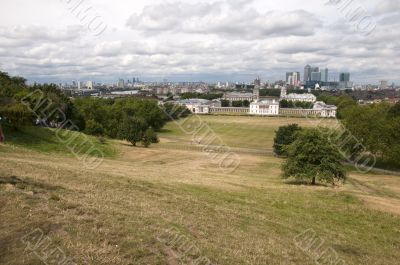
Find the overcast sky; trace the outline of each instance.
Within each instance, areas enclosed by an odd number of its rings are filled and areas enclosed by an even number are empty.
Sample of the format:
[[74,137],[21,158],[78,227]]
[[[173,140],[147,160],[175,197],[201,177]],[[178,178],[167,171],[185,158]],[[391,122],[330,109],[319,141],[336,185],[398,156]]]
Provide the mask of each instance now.
[[[0,70],[26,77],[29,81],[54,82],[77,80],[115,81],[119,78],[131,78],[137,76],[144,80],[199,81],[250,81],[259,75],[263,81],[285,79],[285,71],[300,71],[303,76],[303,67],[307,64],[330,68],[330,80],[336,80],[340,71],[350,71],[353,80],[360,83],[377,82],[382,79],[400,83],[400,0],[281,0],[277,1],[251,0],[179,0],[175,1],[141,0],[1,0],[0,17]],[[351,19],[353,13],[358,15]]]

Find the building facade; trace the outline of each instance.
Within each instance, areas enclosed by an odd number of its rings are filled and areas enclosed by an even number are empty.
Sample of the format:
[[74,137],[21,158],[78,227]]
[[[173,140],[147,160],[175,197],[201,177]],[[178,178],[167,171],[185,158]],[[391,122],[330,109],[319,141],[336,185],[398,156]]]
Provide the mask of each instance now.
[[265,101],[260,101],[251,103],[250,106],[250,114],[256,115],[267,116],[278,116],[279,114],[279,102],[274,100],[263,100]]

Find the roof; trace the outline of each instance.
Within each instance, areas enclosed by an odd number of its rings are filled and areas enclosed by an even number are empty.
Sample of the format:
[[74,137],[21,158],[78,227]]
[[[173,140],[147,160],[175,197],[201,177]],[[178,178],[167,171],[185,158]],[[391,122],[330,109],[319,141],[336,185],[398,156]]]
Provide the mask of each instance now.
[[251,105],[279,105],[279,102],[274,100],[261,100],[263,101],[259,101],[251,103]]
[[237,92],[233,92],[231,93],[227,93],[223,96],[226,97],[253,97],[253,93],[243,93]]
[[315,101],[316,97],[316,96],[310,93],[303,94],[299,94],[291,93],[293,94],[289,94],[284,97],[286,99],[314,99]]
[[183,104],[197,104],[206,105],[211,103],[211,101],[210,100],[202,99],[185,99],[183,100],[179,100],[178,103]]
[[337,110],[337,107],[333,105],[328,105],[325,103],[321,101],[319,101],[315,103],[313,109],[319,110],[320,109],[324,109]]

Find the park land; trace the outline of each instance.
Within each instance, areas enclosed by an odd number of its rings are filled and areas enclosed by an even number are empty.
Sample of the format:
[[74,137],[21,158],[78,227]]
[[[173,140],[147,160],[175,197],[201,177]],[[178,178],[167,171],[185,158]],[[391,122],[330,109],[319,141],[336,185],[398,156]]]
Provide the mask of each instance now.
[[[307,119],[222,116],[201,116],[202,120],[240,157],[240,166],[232,173],[221,172],[216,164],[172,121],[160,133],[161,142],[148,149],[133,146],[121,141],[107,140],[107,144],[100,144],[96,138],[90,138],[104,151],[106,158],[100,166],[93,170],[85,170],[81,163],[51,136],[53,131],[44,129],[38,134],[28,130],[17,135],[7,135],[8,143],[0,147],[0,264],[43,264],[34,252],[27,250],[22,238],[35,229],[39,229],[50,238],[53,244],[61,249],[78,264],[179,264],[178,256],[188,262],[203,257],[217,264],[317,264],[318,249],[307,250],[295,243],[297,236],[310,230],[324,243],[320,251],[330,247],[345,264],[394,265],[400,261],[400,176],[373,172],[362,174],[349,166],[349,177],[345,185],[339,187],[323,186],[314,187],[284,180],[280,178],[282,160],[271,155],[274,133],[280,126],[295,123],[305,127],[314,126]],[[186,255],[174,245],[159,239],[167,231],[174,231],[199,252]],[[336,120],[327,120],[327,126],[335,126]]]

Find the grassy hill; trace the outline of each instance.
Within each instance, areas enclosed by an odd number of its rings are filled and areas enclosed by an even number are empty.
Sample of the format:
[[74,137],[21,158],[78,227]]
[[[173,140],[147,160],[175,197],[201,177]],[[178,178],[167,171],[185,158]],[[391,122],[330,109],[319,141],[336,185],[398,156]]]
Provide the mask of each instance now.
[[[194,261],[209,260],[214,264],[318,264],[330,264],[317,259],[326,250],[330,251],[346,264],[357,264],[396,265],[400,257],[400,177],[380,174],[362,174],[352,171],[346,185],[335,188],[324,186],[312,187],[280,179],[281,159],[269,156],[245,153],[240,153],[240,166],[231,174],[222,173],[211,158],[198,150],[173,149],[176,145],[190,146],[190,136],[179,132],[175,124],[169,124],[162,136],[162,142],[149,148],[135,148],[120,142],[109,142],[110,148],[117,149],[117,155],[106,158],[98,168],[87,170],[71,155],[64,156],[60,150],[43,152],[42,147],[14,148],[15,145],[31,146],[17,140],[11,145],[0,146],[0,217],[0,264],[43,264],[38,255],[42,249],[27,246],[21,238],[37,228],[51,240],[51,245],[60,249],[77,264],[190,264]],[[270,148],[273,132],[280,125],[290,123],[306,123],[304,119],[280,119],[237,117],[221,117],[205,116],[205,120],[228,143],[233,143],[239,148]],[[316,244],[307,249],[307,240],[298,240],[307,231],[313,233]],[[223,130],[223,126],[231,126],[232,132]]]
[[[6,138],[7,145],[12,145],[40,152],[50,153],[52,152],[61,153],[65,155],[72,155],[72,150],[79,150],[79,153],[92,153],[88,152],[92,149],[100,150],[105,157],[112,157],[116,155],[116,151],[110,142],[110,141],[103,143],[96,137],[86,135],[82,133],[62,130],[58,131],[54,129],[35,127],[28,126],[15,130],[5,127],[4,131]],[[93,155],[97,155],[98,153],[93,152]]]

